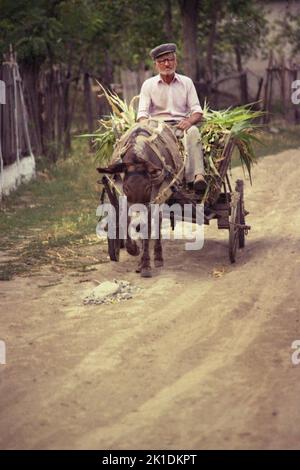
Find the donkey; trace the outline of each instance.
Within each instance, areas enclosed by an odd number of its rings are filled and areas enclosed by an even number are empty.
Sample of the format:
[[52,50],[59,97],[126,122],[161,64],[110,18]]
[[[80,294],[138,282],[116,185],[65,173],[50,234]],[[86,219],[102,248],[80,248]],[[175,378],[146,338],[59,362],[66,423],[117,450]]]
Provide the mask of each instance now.
[[[129,204],[143,204],[147,207],[148,229],[147,236],[142,239],[142,252],[137,270],[143,277],[152,277],[149,249],[151,234],[151,218],[150,203],[159,200],[160,194],[174,183],[181,181],[184,165],[179,149],[176,137],[170,127],[165,124],[151,121],[147,124],[137,124],[121,138],[115,149],[112,160],[119,159],[105,168],[97,168],[98,172],[114,175],[122,175],[122,188]],[[161,238],[161,228],[162,216],[160,212],[159,217],[158,237],[154,243],[154,267],[163,267],[163,256]],[[125,245],[128,253],[134,256],[139,255],[139,249],[135,241],[130,238],[127,226],[127,236]]]

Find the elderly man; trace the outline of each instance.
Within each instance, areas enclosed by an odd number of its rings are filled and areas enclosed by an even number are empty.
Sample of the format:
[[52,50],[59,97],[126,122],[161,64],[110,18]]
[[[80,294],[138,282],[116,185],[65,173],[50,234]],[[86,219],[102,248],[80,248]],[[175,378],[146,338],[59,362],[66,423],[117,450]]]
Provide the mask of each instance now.
[[158,75],[147,79],[143,84],[141,89],[138,113],[137,118],[139,122],[149,118],[162,120],[173,125],[182,132],[187,131],[186,146],[186,151],[188,156],[185,167],[185,178],[187,183],[194,183],[195,190],[200,191],[205,190],[206,186],[204,175],[203,154],[199,136],[199,132],[195,124],[201,121],[202,115],[202,111],[194,85],[190,78],[176,73],[176,45],[172,43],[160,45],[151,50],[150,54],[155,64]]

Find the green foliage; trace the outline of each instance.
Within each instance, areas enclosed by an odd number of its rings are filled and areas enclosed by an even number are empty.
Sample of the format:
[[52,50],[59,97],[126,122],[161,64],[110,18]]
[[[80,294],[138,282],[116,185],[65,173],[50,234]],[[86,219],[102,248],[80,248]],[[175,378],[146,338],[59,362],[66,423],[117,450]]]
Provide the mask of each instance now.
[[287,13],[283,18],[278,19],[276,23],[277,27],[277,34],[274,42],[278,45],[278,50],[280,53],[280,49],[288,43],[292,46],[292,54],[296,55],[299,54],[300,42],[300,19],[299,15],[296,15],[291,13]]
[[[72,63],[77,63],[84,57],[87,63],[95,51],[99,51],[99,44],[105,37],[104,25],[109,19],[104,17],[101,7],[101,3],[109,4],[109,1],[83,0],[59,0],[55,1],[39,0],[17,0],[13,2],[9,0],[2,0],[0,6],[0,52],[6,52],[10,43],[13,44],[18,53],[19,60],[27,62],[37,61],[42,63],[48,59],[57,62],[63,62],[67,60],[66,54],[72,53]],[[101,52],[104,48],[100,47]]]
[[[98,177],[93,160],[88,154],[88,149],[77,140],[74,146],[75,150],[71,158],[50,166],[38,161],[38,170],[36,179],[19,187],[18,190],[2,201],[0,213],[0,240],[1,248],[14,259],[0,262],[0,280],[9,279],[17,274],[39,270],[40,266],[47,265],[57,272],[63,271],[67,268],[78,271],[93,269],[94,265],[107,261],[107,249],[104,244],[100,244],[95,232],[97,221],[96,210],[98,203],[100,188],[96,183]],[[97,254],[92,250],[92,246],[97,244]]]
[[204,110],[204,124],[200,127],[201,140],[204,152],[204,157],[206,161],[209,172],[212,176],[218,177],[218,167],[223,158],[224,149],[230,138],[233,139],[238,149],[242,165],[246,166],[251,182],[251,167],[257,161],[253,147],[254,142],[259,142],[255,132],[260,126],[253,121],[262,116],[263,112],[251,110],[251,105],[237,107],[219,111],[210,110],[205,103]]
[[264,11],[263,6],[252,0],[225,0],[219,1],[203,0],[199,14],[198,39],[201,62],[205,62],[207,51],[207,47],[214,21],[216,20],[216,26],[213,57],[214,71],[216,75],[229,73],[236,68],[236,56],[237,48],[244,61],[251,57],[255,57],[258,51],[262,49],[265,45],[265,38],[268,32],[268,27]]
[[49,2],[42,0],[38,2],[32,1],[17,0],[13,2],[9,0],[2,0],[0,4],[0,49],[1,53],[7,52],[9,44],[12,44],[18,52],[18,56],[20,60],[43,62],[49,53],[49,45],[52,44],[59,31],[60,25],[56,17],[50,11]]
[[[166,0],[95,0],[13,0],[0,0],[0,53],[6,52],[10,43],[13,44],[21,61],[42,63],[48,60],[59,63],[83,64],[101,75],[107,68],[108,58],[112,67],[119,66],[137,68],[142,64],[152,66],[148,51],[157,44],[171,39],[181,46],[182,38],[182,21],[178,1],[170,1],[172,33],[167,30],[165,19],[168,4]],[[218,72],[228,69],[228,61],[238,46],[242,56],[246,59],[255,53],[262,45],[267,29],[261,6],[253,0],[224,0],[220,1],[202,0],[199,4],[199,19],[198,34],[199,56],[202,69],[205,63],[207,43],[217,9],[217,22],[215,42],[214,65]]]
[[264,40],[268,32],[267,22],[265,18],[263,6],[252,1],[232,0],[228,2],[228,12],[226,16],[220,32],[220,42],[227,43],[233,52],[237,48],[238,48],[243,58],[247,59],[256,55],[256,52],[264,46]]
[[110,161],[116,140],[119,138],[136,123],[136,112],[134,107],[134,103],[138,97],[134,97],[128,105],[125,100],[123,101],[118,95],[107,90],[98,82],[100,87],[103,92],[106,99],[111,108],[112,112],[109,116],[99,120],[99,128],[95,133],[82,135],[79,137],[92,138],[96,151],[96,160],[98,160],[100,164],[105,165]]

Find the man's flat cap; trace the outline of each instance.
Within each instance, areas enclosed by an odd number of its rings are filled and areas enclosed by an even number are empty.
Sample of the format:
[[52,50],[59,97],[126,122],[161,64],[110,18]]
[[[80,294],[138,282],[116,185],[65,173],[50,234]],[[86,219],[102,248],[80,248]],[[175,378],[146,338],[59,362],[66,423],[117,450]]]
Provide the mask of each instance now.
[[172,43],[165,43],[167,44],[162,44],[156,47],[150,51],[150,56],[151,56],[153,60],[155,60],[160,56],[167,53],[175,53],[176,51],[176,44]]

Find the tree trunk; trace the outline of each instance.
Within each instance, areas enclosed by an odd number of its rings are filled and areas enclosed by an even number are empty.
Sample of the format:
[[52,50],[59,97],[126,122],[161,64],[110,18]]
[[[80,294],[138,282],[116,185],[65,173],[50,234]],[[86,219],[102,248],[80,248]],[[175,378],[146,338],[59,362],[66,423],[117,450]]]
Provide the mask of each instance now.
[[67,128],[65,130],[65,136],[63,154],[65,158],[71,150],[71,128],[73,120],[75,105],[77,101],[78,88],[80,77],[80,71],[79,71],[77,76],[74,81],[73,91],[71,103],[69,107],[70,110],[68,114]]
[[[86,114],[87,118],[88,130],[89,133],[93,133],[93,126],[94,128],[93,121],[93,115],[92,96],[91,85],[90,81],[90,77],[89,73],[85,72],[84,75],[84,95]],[[90,146],[92,149],[92,145],[90,141]]]
[[105,53],[104,76],[103,74],[104,80],[104,84],[105,86],[110,88],[111,84],[112,82],[113,84],[113,78],[114,66],[112,60],[108,51],[105,52]]
[[197,31],[198,15],[198,11],[200,0],[179,0],[180,10],[181,8],[183,31],[183,55],[184,71],[186,75],[190,77],[193,81],[197,80],[198,69],[197,46]]
[[70,153],[71,149],[71,139],[70,128],[71,130],[70,121],[70,89],[71,81],[70,83],[71,75],[71,66],[70,66],[65,77],[63,89],[64,116],[63,128],[64,132],[63,153],[64,158]]
[[44,93],[44,130],[43,134],[44,138],[44,152],[51,162],[56,162],[58,158],[57,142],[55,138],[55,112],[57,103],[55,98],[55,86],[56,80],[54,68],[51,61],[49,68],[49,70],[45,72],[44,77],[45,84]]
[[23,79],[24,89],[24,96],[28,113],[30,126],[29,126],[30,136],[34,153],[38,155],[42,155],[43,151],[42,128],[41,105],[40,89],[39,84],[40,66],[36,63],[29,64],[21,64],[20,72]]
[[247,75],[245,71],[243,70],[241,54],[240,48],[237,44],[237,46],[235,46],[235,51],[236,57],[237,69],[240,74],[240,98],[241,104],[247,104],[249,100],[248,97],[248,88]]
[[214,78],[213,67],[213,57],[214,47],[216,35],[216,28],[219,17],[219,14],[221,6],[220,1],[216,1],[211,12],[211,22],[210,29],[207,46],[206,59],[206,68],[205,73],[206,77],[206,81],[208,88],[208,93],[211,94],[212,83]]
[[263,117],[263,123],[265,124],[269,122],[270,120],[270,112],[272,96],[273,76],[272,72],[273,62],[273,54],[272,50],[269,57],[268,68],[267,66],[266,76],[266,80],[265,85],[264,92],[263,111],[264,109],[265,113]]
[[172,9],[171,0],[165,0],[165,5],[164,24],[164,30],[167,41],[171,42],[172,41],[174,40],[173,36],[172,23]]
[[284,55],[282,55],[280,67],[280,85],[282,101],[282,111],[284,118],[286,118],[287,110],[287,103],[288,105],[290,99],[286,100],[286,67]]

